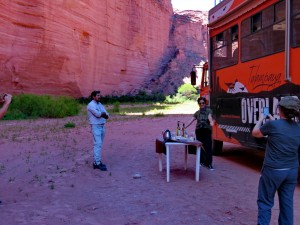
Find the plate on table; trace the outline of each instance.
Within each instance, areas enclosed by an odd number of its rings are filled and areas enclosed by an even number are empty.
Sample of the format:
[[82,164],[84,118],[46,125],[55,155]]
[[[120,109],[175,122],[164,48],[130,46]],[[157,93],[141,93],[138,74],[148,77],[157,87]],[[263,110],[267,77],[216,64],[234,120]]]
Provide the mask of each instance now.
[[175,140],[182,141],[187,141],[188,139],[184,137],[180,136],[175,136]]

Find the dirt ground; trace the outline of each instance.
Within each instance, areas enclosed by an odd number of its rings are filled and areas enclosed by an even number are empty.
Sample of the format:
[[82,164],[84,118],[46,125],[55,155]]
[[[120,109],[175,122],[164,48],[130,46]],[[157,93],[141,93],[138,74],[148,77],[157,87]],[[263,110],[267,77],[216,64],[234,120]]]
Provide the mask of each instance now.
[[[158,164],[158,158],[155,152],[155,139],[160,136],[163,129],[175,130],[177,120],[189,122],[191,115],[170,115],[161,117],[112,117],[107,125],[107,134],[104,142],[103,155],[103,161],[108,165],[108,171],[104,172],[92,169],[92,138],[86,118],[82,116],[60,119],[45,119],[22,121],[0,121],[0,198],[3,202],[0,206],[0,225],[58,225],[62,224],[83,225],[219,225],[247,225],[256,224],[257,207],[256,202],[258,180],[263,157],[263,153],[257,150],[244,149],[238,146],[225,144],[223,156],[214,157],[214,172],[201,167],[200,182],[195,182],[195,155],[189,155],[187,171],[183,170],[183,149],[179,147],[171,150],[171,164],[170,183],[166,182],[165,160],[163,163],[163,171],[159,173]],[[295,225],[300,224],[300,184],[295,191]],[[277,224],[278,210],[278,203],[277,198],[272,217],[272,224]],[[68,129],[63,127],[66,122],[74,122],[77,127]],[[136,173],[141,175],[141,179],[133,179]]]

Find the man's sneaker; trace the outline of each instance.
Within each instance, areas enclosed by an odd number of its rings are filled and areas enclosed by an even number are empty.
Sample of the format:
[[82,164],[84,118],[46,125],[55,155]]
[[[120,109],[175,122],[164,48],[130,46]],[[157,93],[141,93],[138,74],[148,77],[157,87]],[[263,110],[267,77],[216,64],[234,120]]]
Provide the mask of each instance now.
[[98,166],[100,166],[100,170],[105,171],[107,171],[107,169],[106,165],[101,162],[100,161],[100,165]]
[[210,170],[214,170],[213,166],[211,164],[206,167]]
[[100,163],[98,166],[94,161],[93,165],[93,169],[100,169],[102,171],[107,171],[107,169],[106,165],[101,162]]

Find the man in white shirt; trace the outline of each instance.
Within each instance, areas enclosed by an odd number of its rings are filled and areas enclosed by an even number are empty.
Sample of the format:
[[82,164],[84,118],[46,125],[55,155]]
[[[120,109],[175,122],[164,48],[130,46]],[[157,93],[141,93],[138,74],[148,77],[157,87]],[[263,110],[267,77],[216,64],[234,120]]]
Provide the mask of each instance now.
[[94,169],[99,169],[103,171],[106,171],[107,169],[106,165],[102,163],[101,158],[101,154],[102,146],[104,138],[106,131],[105,125],[106,121],[109,117],[108,113],[100,102],[100,91],[94,91],[91,93],[91,97],[92,101],[87,105],[87,111],[89,122],[91,126],[91,130],[93,135],[94,145],[93,151],[94,155],[94,159],[93,166]]

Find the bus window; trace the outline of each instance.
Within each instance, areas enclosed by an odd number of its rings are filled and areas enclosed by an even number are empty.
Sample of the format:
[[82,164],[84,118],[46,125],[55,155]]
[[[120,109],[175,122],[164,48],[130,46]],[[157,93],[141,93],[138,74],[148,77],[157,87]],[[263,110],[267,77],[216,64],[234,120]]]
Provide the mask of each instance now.
[[232,44],[231,48],[232,62],[234,64],[238,62],[238,26],[236,25],[231,28],[231,38]]
[[238,26],[236,25],[232,27],[231,30],[231,40],[233,41],[237,41],[238,39]]
[[272,7],[268,7],[267,9],[263,10],[262,17],[262,27],[264,27],[264,28],[269,26],[273,24],[274,22],[274,8]]
[[293,18],[292,25],[292,47],[299,47],[300,45],[300,0],[295,0],[293,1],[292,2],[292,20]]
[[294,15],[295,15],[300,13],[300,0],[293,0],[292,3],[293,16]]
[[256,32],[260,30],[261,30],[262,26],[262,24],[261,13],[258,13],[253,16],[252,17],[252,33]]
[[212,59],[213,64],[212,66],[214,70],[222,68],[236,64],[238,61],[238,25],[236,25],[220,33],[212,38],[212,53],[213,61]]
[[248,19],[243,20],[241,24],[241,36],[244,37],[249,35],[250,34],[250,30],[251,22],[250,18],[246,18]]
[[224,45],[224,33],[221,33],[216,36],[216,41],[214,42],[215,46],[215,49],[219,49],[223,47]]
[[[241,60],[242,62],[262,57],[268,55],[276,53],[284,50],[285,44],[285,22],[284,18],[285,6],[285,1],[280,2],[271,6],[256,14],[242,21],[241,31],[242,35],[241,42]],[[251,28],[249,25],[249,21],[251,21]]]
[[283,1],[279,2],[279,3],[275,5],[275,22],[277,22],[285,19],[285,1]]

